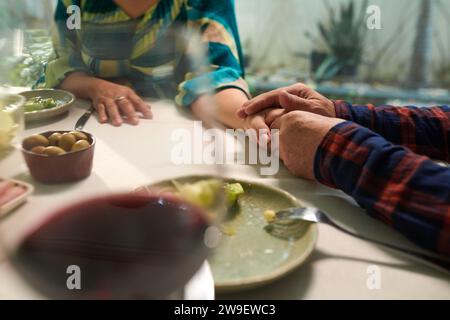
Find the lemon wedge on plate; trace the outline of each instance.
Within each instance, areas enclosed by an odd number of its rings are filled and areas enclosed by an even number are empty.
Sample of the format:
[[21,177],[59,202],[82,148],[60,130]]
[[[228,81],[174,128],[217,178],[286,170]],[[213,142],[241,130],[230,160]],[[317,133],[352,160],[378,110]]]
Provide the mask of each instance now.
[[14,121],[12,117],[8,112],[0,110],[0,149],[10,147],[12,141],[17,131],[18,127],[18,126]]

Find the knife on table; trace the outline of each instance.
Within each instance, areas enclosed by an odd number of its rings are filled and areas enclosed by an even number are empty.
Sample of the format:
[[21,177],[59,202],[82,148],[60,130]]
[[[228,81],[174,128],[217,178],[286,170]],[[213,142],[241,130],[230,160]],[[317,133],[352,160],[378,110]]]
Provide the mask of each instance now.
[[95,109],[92,105],[77,121],[75,125],[75,130],[80,131],[82,130],[89,119],[94,111],[95,111]]

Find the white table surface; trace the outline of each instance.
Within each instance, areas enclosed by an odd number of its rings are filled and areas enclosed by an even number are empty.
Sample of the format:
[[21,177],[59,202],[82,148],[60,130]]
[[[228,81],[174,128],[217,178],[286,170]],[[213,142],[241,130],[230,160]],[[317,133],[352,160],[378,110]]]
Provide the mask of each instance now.
[[[176,109],[170,102],[152,102],[155,120],[142,120],[138,127],[125,125],[119,128],[98,124],[95,118],[91,118],[83,130],[93,133],[97,139],[93,172],[89,178],[77,183],[53,186],[39,184],[31,178],[19,151],[15,150],[0,160],[0,176],[19,179],[33,184],[36,190],[26,203],[12,214],[0,222],[0,239],[6,244],[31,225],[42,219],[54,209],[83,197],[114,191],[128,191],[140,185],[177,175],[217,173],[217,167],[195,165],[189,166],[175,166],[169,161],[171,150],[174,144],[169,138],[173,130],[182,126],[188,128],[192,127],[192,118]],[[316,249],[306,263],[289,275],[266,286],[248,291],[216,296],[225,299],[450,299],[450,278],[449,274],[363,241],[348,236],[327,226],[319,225],[319,237]],[[312,182],[292,178],[283,166],[277,175],[267,178],[259,176],[257,167],[248,165],[228,165],[224,168],[229,176],[254,180],[280,187],[298,197],[328,212],[330,216],[343,225],[371,237],[413,248],[412,244],[397,233],[381,223],[369,217],[350,199],[341,193]],[[18,276],[0,252],[0,299],[25,299],[40,298],[39,294],[32,291]],[[89,106],[83,101],[78,101],[68,114],[48,122],[29,126],[22,136],[49,130],[61,130],[72,129],[76,121]],[[366,284],[369,277],[368,267],[376,265],[380,269],[381,289],[370,290]]]

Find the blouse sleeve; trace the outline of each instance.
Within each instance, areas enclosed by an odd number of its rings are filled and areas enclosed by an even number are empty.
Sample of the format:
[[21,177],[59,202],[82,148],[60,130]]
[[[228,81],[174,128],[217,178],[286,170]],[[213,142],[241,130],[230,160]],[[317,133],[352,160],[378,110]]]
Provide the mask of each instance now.
[[46,65],[44,77],[38,81],[37,86],[40,87],[54,88],[59,86],[64,79],[72,72],[79,71],[91,74],[90,70],[83,61],[80,48],[76,29],[70,31],[66,24],[70,16],[67,12],[67,8],[71,5],[75,5],[80,1],[64,0],[58,0],[57,7],[55,13],[55,23],[52,32],[52,39],[54,51],[53,57]]
[[180,84],[179,89],[179,93],[176,99],[177,104],[184,106],[189,106],[202,94],[213,91],[217,92],[229,88],[235,88],[242,91],[249,97],[249,92],[247,84],[244,79],[243,58],[235,14],[234,0],[216,0],[212,1],[200,0],[187,0],[187,11],[188,27],[195,32],[200,32],[202,42],[207,44],[208,66],[209,72],[200,74],[192,73],[186,74],[185,81]]

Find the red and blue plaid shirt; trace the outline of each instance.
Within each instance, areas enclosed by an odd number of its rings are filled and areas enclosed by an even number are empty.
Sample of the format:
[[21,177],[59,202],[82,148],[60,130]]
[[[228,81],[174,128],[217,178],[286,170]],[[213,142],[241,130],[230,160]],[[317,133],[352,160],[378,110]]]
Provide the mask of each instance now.
[[319,182],[334,188],[340,189],[352,197],[372,216],[391,226],[416,243],[429,249],[450,257],[450,169],[442,166],[430,159],[450,162],[450,107],[445,106],[429,108],[383,106],[354,106],[343,101],[334,101],[337,117],[348,120],[334,127],[323,140],[316,154],[315,161],[315,175]]

